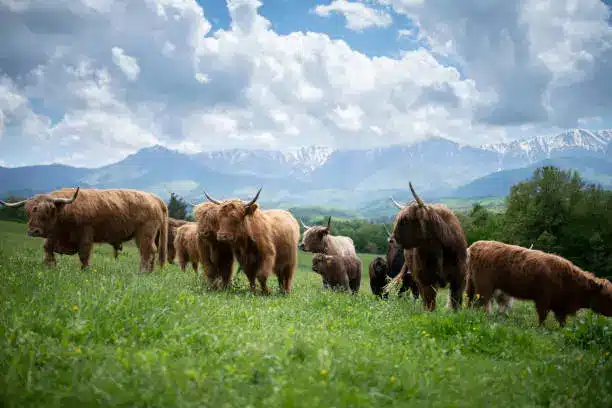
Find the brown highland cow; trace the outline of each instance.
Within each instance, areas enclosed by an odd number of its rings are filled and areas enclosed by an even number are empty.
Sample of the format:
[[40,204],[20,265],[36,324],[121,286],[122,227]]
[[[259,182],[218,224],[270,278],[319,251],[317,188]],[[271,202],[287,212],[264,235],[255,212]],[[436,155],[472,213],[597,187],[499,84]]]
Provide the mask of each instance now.
[[383,293],[383,289],[387,283],[388,273],[388,266],[387,262],[385,258],[381,256],[377,256],[370,262],[369,267],[369,281],[371,290],[374,295],[381,298],[388,298],[388,293]]
[[178,259],[179,265],[182,271],[185,271],[187,263],[191,263],[195,273],[197,273],[200,260],[200,253],[198,245],[198,230],[196,222],[187,222],[175,230],[173,246],[175,248]]
[[353,241],[350,237],[342,236],[335,236],[330,234],[330,230],[331,216],[328,219],[327,226],[308,226],[301,222],[304,229],[302,241],[299,245],[299,249],[307,252],[316,253],[321,253],[329,255],[350,255],[357,256]]
[[155,236],[161,232],[161,242],[158,253],[159,265],[163,267],[166,261],[167,243],[168,211],[165,203],[153,194],[134,190],[118,189],[78,189],[63,189],[46,194],[39,194],[29,199],[10,204],[0,201],[1,205],[12,207],[25,206],[28,222],[28,236],[46,238],[44,247],[46,264],[55,265],[54,248],[61,248],[64,241],[76,246],[83,270],[88,267],[92,249],[94,243],[102,243],[117,244],[134,239],[139,248],[141,258],[140,271],[152,272],[154,264]]
[[476,304],[480,306],[486,305],[487,311],[491,312],[491,296],[496,289],[508,295],[519,299],[534,300],[540,327],[544,323],[549,311],[553,311],[555,317],[561,326],[565,326],[567,316],[574,315],[580,308],[589,308],[596,312],[606,316],[612,316],[612,284],[605,279],[601,279],[590,273],[584,271],[570,261],[560,256],[501,242],[480,240],[473,243],[468,250],[469,263],[468,302],[472,302],[476,294],[481,295]]
[[219,227],[218,220],[218,214],[219,206],[210,202],[205,202],[196,206],[194,210],[194,217],[196,218],[198,234],[197,234],[200,259],[203,265],[205,276],[210,286],[214,288],[226,288],[231,284],[234,262],[234,256],[231,246],[227,243],[217,241],[217,232]]
[[316,253],[312,258],[312,271],[321,275],[328,288],[333,289],[337,289],[349,291],[356,293],[359,291],[361,283],[361,274],[362,265],[359,257],[350,255],[326,255],[322,253]]
[[[406,250],[413,249],[412,274],[422,295],[425,310],[432,311],[436,308],[436,289],[450,283],[449,305],[454,310],[458,310],[462,303],[462,297],[465,286],[466,272],[467,244],[464,232],[460,223],[453,211],[441,204],[426,205],[416,193],[411,183],[408,183],[416,202],[403,206],[392,199],[392,201],[400,210],[394,221],[393,239]],[[401,279],[399,274],[393,281]]]
[[205,193],[207,199],[218,206],[218,218],[219,228],[217,232],[217,240],[231,245],[234,254],[240,263],[249,281],[252,293],[256,290],[256,278],[259,282],[263,293],[270,293],[267,283],[268,276],[273,273],[277,276],[281,292],[290,293],[293,278],[296,268],[299,237],[299,224],[290,212],[281,209],[261,210],[256,202],[261,191],[261,187],[251,201],[246,203],[241,200],[235,199],[218,202]]

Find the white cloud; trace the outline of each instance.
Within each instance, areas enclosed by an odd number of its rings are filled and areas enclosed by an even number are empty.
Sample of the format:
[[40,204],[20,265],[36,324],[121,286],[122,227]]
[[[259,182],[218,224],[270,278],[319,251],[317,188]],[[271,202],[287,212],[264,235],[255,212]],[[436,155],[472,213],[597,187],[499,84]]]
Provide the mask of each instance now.
[[333,0],[329,5],[318,5],[313,10],[316,14],[322,17],[328,17],[333,13],[337,13],[343,15],[346,20],[346,28],[356,31],[361,31],[367,28],[376,27],[387,27],[391,25],[393,21],[389,13],[368,7],[361,3],[355,2],[350,2],[346,0]]
[[[252,148],[271,147],[283,149],[313,144],[357,148],[409,142],[436,135],[471,144],[486,143],[546,131],[572,120],[595,124],[593,117],[609,118],[611,86],[605,75],[611,49],[600,8],[589,0],[580,9],[564,7],[568,2],[526,0],[519,11],[511,2],[500,2],[498,8],[479,6],[485,3],[474,0],[466,1],[467,10],[443,1],[378,0],[416,18],[412,36],[422,36],[432,45],[434,53],[422,48],[402,52],[400,57],[370,57],[323,33],[301,32],[279,35],[259,12],[257,0],[228,0],[230,28],[213,32],[203,9],[193,0],[135,0],[126,3],[100,0],[58,1],[43,0],[9,5],[0,0],[0,57],[0,107],[1,117],[0,159],[12,165],[55,162],[93,166],[113,162],[141,148],[158,144],[192,152],[235,147]],[[448,61],[459,64],[460,70],[448,65]],[[516,123],[515,128],[494,124]],[[448,54],[443,65],[439,53]]]
[[113,47],[112,52],[113,62],[122,70],[125,75],[130,81],[135,81],[138,77],[140,72],[140,68],[138,64],[137,59],[126,54],[122,48],[118,47]]
[[525,0],[518,2],[499,0],[492,1],[468,0],[462,2],[398,0],[378,0],[380,4],[391,5],[396,12],[408,15],[415,20],[420,28],[420,33],[438,53],[459,62],[466,75],[474,80],[479,90],[493,94],[496,102],[479,110],[477,116],[484,123],[507,125],[535,123],[551,126],[576,126],[582,116],[606,115],[612,105],[612,85],[604,78],[612,72],[612,31],[609,21],[610,9],[600,0],[585,0],[578,3],[574,0]]

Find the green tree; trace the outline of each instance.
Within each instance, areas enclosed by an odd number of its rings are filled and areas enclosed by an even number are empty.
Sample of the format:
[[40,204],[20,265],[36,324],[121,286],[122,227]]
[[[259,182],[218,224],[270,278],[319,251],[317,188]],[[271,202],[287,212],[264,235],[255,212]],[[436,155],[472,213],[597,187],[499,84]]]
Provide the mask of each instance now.
[[168,209],[169,217],[183,220],[187,219],[187,204],[184,200],[174,193],[172,193],[168,202]]

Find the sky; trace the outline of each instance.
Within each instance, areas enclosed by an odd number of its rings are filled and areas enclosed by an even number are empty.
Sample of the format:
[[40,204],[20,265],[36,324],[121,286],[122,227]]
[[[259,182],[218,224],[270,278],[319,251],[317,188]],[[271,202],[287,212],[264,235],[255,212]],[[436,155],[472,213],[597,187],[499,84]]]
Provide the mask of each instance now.
[[293,149],[314,145],[336,148],[366,148],[413,142],[440,136],[470,146],[558,133],[569,128],[612,129],[612,35],[611,0],[260,0],[0,0],[0,165],[16,166],[55,163],[91,168],[115,162],[145,147],[160,145],[188,153],[233,148]]

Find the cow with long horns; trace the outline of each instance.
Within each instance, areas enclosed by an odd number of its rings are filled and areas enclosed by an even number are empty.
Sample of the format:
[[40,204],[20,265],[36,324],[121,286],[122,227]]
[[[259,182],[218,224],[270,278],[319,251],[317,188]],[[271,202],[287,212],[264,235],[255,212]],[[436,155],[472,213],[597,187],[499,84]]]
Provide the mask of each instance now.
[[158,256],[159,265],[163,267],[166,261],[167,244],[168,212],[166,204],[155,195],[141,191],[121,189],[100,190],[96,189],[77,189],[62,189],[46,194],[39,194],[25,200],[14,203],[0,201],[0,205],[11,207],[25,206],[28,222],[28,236],[45,238],[45,264],[56,265],[54,249],[62,246],[62,242],[69,242],[77,248],[82,270],[88,267],[94,243],[102,243],[117,244],[134,239],[138,245],[141,259],[140,272],[152,272],[154,265],[154,257],[156,249],[155,238],[157,234],[161,234]]
[[[462,296],[466,283],[467,257],[467,243],[464,231],[457,217],[452,210],[441,204],[425,204],[416,193],[410,181],[409,186],[416,202],[402,205],[391,198],[394,205],[400,209],[394,221],[393,236],[396,242],[406,250],[414,249],[413,254],[412,273],[422,295],[425,309],[429,311],[436,310],[436,292],[438,287],[450,284],[449,305],[453,310],[457,310],[462,304]],[[400,279],[398,274],[394,281]]]
[[229,244],[242,267],[249,281],[251,291],[255,293],[256,287],[255,280],[259,281],[263,293],[271,293],[266,283],[271,272],[277,276],[281,292],[286,293],[290,292],[297,263],[297,254],[299,238],[299,226],[298,222],[289,211],[278,209],[262,210],[256,202],[261,192],[261,187],[254,198],[248,202],[236,199],[227,200],[220,202],[212,198],[205,192],[207,199],[218,206],[218,223],[217,240]]
[[232,279],[234,259],[232,248],[228,243],[217,241],[217,233],[219,228],[218,215],[219,205],[209,202],[205,202],[198,205],[194,205],[194,215],[197,225],[197,231],[198,247],[200,254],[200,260],[204,268],[204,276],[208,282],[211,288],[217,288],[226,289],[230,284]]

